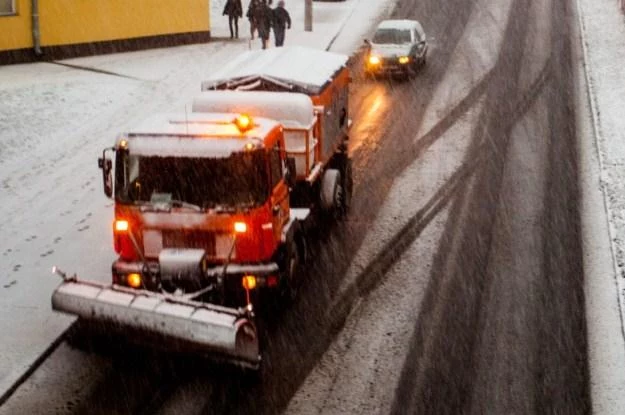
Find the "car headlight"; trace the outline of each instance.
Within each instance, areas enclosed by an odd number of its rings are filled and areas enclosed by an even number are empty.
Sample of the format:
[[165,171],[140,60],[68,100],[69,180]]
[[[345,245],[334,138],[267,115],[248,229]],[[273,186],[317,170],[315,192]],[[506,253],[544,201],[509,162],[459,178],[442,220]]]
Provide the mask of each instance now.
[[398,60],[400,64],[405,64],[409,63],[410,59],[408,56],[400,56]]
[[369,64],[372,65],[376,65],[380,64],[381,61],[379,56],[374,55],[370,55],[368,61]]

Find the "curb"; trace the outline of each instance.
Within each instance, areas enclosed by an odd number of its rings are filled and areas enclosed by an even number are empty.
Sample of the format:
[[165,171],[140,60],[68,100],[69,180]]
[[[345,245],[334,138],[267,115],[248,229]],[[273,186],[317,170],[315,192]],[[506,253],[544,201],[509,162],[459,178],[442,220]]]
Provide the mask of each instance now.
[[361,4],[363,0],[358,0],[358,2],[352,6],[351,12],[350,12],[348,16],[346,16],[342,23],[340,25],[338,30],[336,34],[332,37],[327,46],[324,50],[329,51],[333,45],[336,40],[340,35],[353,15],[356,9],[356,7]]
[[54,351],[59,347],[75,324],[74,321],[70,326],[61,333],[35,360],[27,369],[0,397],[0,407],[6,402],[29,377],[33,374]]

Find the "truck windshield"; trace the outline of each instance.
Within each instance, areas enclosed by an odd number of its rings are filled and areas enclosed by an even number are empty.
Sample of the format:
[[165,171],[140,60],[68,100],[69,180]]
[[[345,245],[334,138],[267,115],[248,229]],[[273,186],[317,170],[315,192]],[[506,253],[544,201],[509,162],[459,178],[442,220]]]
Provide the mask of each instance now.
[[122,203],[149,202],[153,200],[153,196],[159,194],[169,194],[174,200],[191,204],[204,208],[235,208],[256,206],[265,202],[268,196],[268,181],[266,157],[263,149],[234,154],[226,158],[205,158],[142,156],[128,154],[127,150],[118,150],[116,162],[116,199]]
[[402,44],[411,42],[411,35],[410,30],[400,29],[378,29],[375,33],[372,42],[376,44]]

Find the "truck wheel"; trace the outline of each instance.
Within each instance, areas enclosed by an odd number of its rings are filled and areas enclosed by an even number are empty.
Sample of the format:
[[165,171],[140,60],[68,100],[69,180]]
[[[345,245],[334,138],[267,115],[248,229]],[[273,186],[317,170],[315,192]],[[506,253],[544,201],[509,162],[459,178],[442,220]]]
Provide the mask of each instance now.
[[346,215],[349,211],[351,204],[353,189],[352,159],[346,158],[343,165],[343,173],[344,183],[343,181],[344,195],[342,205],[342,210],[341,214],[342,216]]
[[284,265],[285,266],[282,281],[281,297],[289,304],[295,301],[296,297],[297,297],[299,285],[298,276],[301,270],[300,263],[301,263],[300,252],[296,242],[294,241],[289,248],[287,254]]
[[345,191],[340,171],[335,169],[327,169],[324,174],[322,180],[320,192],[320,200],[322,209],[328,213],[332,213],[339,218],[344,213]]

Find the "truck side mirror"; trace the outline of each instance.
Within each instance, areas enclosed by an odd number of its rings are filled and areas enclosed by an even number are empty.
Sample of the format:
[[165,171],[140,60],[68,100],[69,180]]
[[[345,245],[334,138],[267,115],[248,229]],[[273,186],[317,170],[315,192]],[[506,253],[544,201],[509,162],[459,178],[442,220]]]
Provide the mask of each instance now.
[[287,185],[291,188],[295,187],[296,181],[296,162],[294,157],[288,157],[286,160],[286,171],[285,178]]
[[104,149],[102,157],[98,158],[98,166],[101,170],[102,168],[103,186],[104,192],[107,197],[111,199],[113,192],[112,169],[112,160],[106,157],[106,152],[113,149]]

